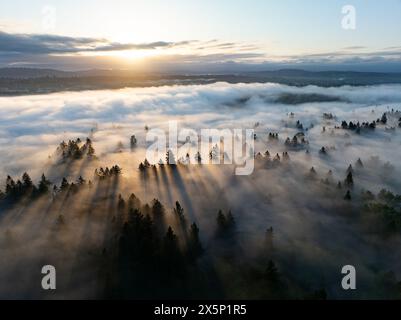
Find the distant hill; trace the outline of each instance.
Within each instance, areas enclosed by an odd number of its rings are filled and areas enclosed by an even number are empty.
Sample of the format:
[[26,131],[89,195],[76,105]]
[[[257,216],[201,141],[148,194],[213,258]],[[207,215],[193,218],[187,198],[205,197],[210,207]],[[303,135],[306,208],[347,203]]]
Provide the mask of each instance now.
[[48,77],[65,77],[72,76],[73,72],[67,72],[51,69],[44,69],[24,68],[0,68],[0,78],[17,79],[39,78]]
[[366,72],[342,71],[309,71],[294,69],[282,69],[284,70],[266,71],[248,73],[250,76],[261,79],[269,79],[273,82],[286,83],[293,85],[303,85],[310,84],[322,86],[358,85],[371,85],[378,84],[401,83],[401,73],[388,73]]
[[135,72],[127,70],[105,70],[99,69],[76,71],[64,71],[53,69],[27,68],[0,68],[0,78],[15,79],[20,79],[55,78],[65,78],[88,77],[101,77],[110,76],[114,77],[118,76],[127,77],[138,75]]
[[386,84],[401,84],[401,73],[381,73],[363,72],[329,71],[314,72],[297,69],[289,69],[231,74],[209,74],[205,75],[177,74],[141,74],[128,70],[99,70],[65,71],[50,69],[18,68],[1,68],[0,73],[0,96],[8,96],[34,94],[44,94],[53,92],[110,89],[174,85],[205,84],[218,82],[239,83],[278,83],[293,86],[300,86],[314,85],[324,87],[342,86],[346,85],[355,86]]

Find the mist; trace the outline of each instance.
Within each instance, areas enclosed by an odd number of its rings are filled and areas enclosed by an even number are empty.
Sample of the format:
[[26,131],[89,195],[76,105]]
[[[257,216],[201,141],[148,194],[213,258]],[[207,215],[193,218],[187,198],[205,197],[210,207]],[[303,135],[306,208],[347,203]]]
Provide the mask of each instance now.
[[[0,208],[0,246],[2,258],[0,265],[0,298],[93,298],[131,296],[121,289],[122,272],[117,273],[119,241],[125,220],[129,219],[128,200],[133,193],[140,202],[135,208],[152,217],[157,232],[162,239],[170,225],[177,236],[180,250],[185,251],[189,246],[189,225],[196,222],[203,251],[189,268],[193,277],[206,278],[201,297],[234,298],[257,298],[266,297],[257,283],[258,275],[270,261],[274,262],[281,276],[283,297],[301,299],[323,290],[328,298],[397,298],[396,286],[401,277],[400,199],[401,185],[400,85],[323,88],[315,86],[293,87],[276,84],[238,84],[217,83],[209,85],[154,87],[105,91],[71,92],[0,99],[0,190],[6,191],[7,175],[16,181],[27,171],[36,185],[44,173],[51,185],[61,186],[63,177],[70,183],[66,190],[51,191],[33,199],[25,195],[12,202],[4,200]],[[255,129],[255,169],[250,176],[234,176],[235,165],[156,165],[143,171],[138,167],[146,158],[146,133],[152,129],[168,129],[168,121],[177,121],[179,128],[202,129]],[[96,154],[73,159],[60,153],[60,142],[79,139],[81,148],[88,137]],[[46,264],[54,264],[60,276],[59,288],[55,294],[40,291],[40,267]],[[348,292],[341,289],[341,267],[352,264],[358,271],[359,292]],[[230,210],[235,220],[235,227],[221,236],[216,218],[220,209],[226,216]],[[122,172],[105,177],[95,173],[101,168],[112,168],[117,164]],[[154,210],[154,198],[164,206],[163,217],[159,222]],[[176,200],[183,207],[186,224],[177,220]],[[165,289],[155,292],[156,297],[170,298],[173,293]],[[143,290],[143,298],[153,297],[151,291]],[[133,147],[129,142],[133,134],[138,142]],[[184,293],[175,287],[174,292],[180,298]],[[189,155],[192,159],[198,150],[190,149]],[[361,123],[359,130],[347,125]],[[72,193],[71,182],[79,188]],[[374,122],[374,128],[363,125]],[[141,297],[141,293],[135,292],[134,298]],[[367,191],[374,197],[367,200]],[[86,182],[78,183],[81,176]]]

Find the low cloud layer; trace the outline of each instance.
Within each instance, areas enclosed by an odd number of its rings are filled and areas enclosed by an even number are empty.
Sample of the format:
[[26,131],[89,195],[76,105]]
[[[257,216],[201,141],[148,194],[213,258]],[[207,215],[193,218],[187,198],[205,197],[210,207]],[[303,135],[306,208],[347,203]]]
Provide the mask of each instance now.
[[[93,177],[94,167],[120,165],[123,173],[117,190],[112,190],[114,195],[121,193],[126,199],[132,191],[145,203],[157,196],[168,209],[167,219],[171,219],[171,209],[177,199],[181,202],[190,221],[195,221],[200,227],[202,240],[207,252],[205,260],[212,261],[221,253],[215,245],[215,226],[216,214],[219,209],[232,210],[237,222],[236,247],[238,258],[241,262],[256,255],[261,246],[267,228],[274,226],[275,259],[279,262],[280,271],[291,276],[299,286],[325,287],[331,297],[347,298],[352,296],[340,289],[338,280],[342,266],[348,264],[356,265],[358,272],[358,280],[362,287],[372,286],[381,272],[393,271],[397,279],[401,278],[400,251],[400,237],[385,238],[374,235],[368,221],[359,221],[354,206],[363,190],[369,190],[376,194],[383,188],[399,194],[401,189],[400,143],[401,139],[398,117],[389,115],[388,122],[371,131],[363,131],[359,134],[345,129],[336,129],[342,121],[369,122],[381,118],[384,113],[401,107],[401,85],[361,87],[322,88],[314,86],[299,88],[275,84],[238,84],[217,83],[203,86],[180,86],[54,94],[0,99],[0,176],[4,178],[9,174],[16,177],[28,170],[36,183],[43,172],[57,185],[64,174],[72,182],[82,173],[87,179]],[[272,157],[288,152],[290,161],[276,167],[265,166],[266,159],[257,160],[254,174],[246,177],[235,177],[231,166],[198,166],[180,167],[173,173],[160,172],[141,181],[138,165],[144,158],[147,145],[145,127],[166,129],[169,120],[178,121],[179,127],[197,130],[205,128],[256,128],[255,152],[264,152],[268,150]],[[64,206],[61,210],[71,228],[65,239],[69,254],[73,256],[76,245],[86,253],[86,244],[95,244],[97,251],[107,220],[104,211],[98,209],[95,221],[76,213],[89,196],[80,195],[80,200],[72,203],[74,210]],[[11,261],[6,273],[24,265],[26,260],[49,245],[48,238],[38,236],[31,224],[35,207],[26,209],[33,212],[22,215],[18,211],[3,218],[1,227],[25,238],[35,237],[35,242],[20,248],[22,254]],[[78,163],[67,168],[58,166],[54,151],[60,141],[78,138],[84,139],[91,136],[98,159],[94,164]],[[347,203],[344,199],[345,189],[337,189],[337,181],[344,182],[350,163],[355,168],[352,195],[355,202]],[[300,125],[309,144],[301,148],[287,147],[284,142],[301,131]],[[73,285],[67,295],[87,297],[94,295],[91,284],[81,290]],[[364,290],[351,297],[380,297],[380,293]],[[287,104],[278,102],[283,95],[305,103]],[[139,142],[134,150],[130,150],[130,138],[134,134]],[[341,98],[330,102],[317,102],[316,98]],[[279,133],[278,141],[269,139],[269,132]],[[78,267],[72,259],[65,269]],[[355,164],[359,158],[365,167],[358,169]],[[83,267],[82,274],[89,273],[90,267]],[[312,165],[317,176],[310,178]],[[86,240],[81,242],[76,238],[83,235]],[[50,219],[58,216],[56,210]],[[51,226],[55,221],[49,220],[47,224]],[[190,150],[191,158],[196,150]],[[328,152],[322,153],[322,146]]]

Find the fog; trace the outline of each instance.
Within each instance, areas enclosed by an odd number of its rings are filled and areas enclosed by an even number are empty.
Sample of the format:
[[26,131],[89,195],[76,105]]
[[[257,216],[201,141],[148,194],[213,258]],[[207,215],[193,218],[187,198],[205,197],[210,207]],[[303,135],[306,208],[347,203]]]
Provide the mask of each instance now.
[[[246,280],[231,281],[236,269],[230,265],[259,265],[261,257],[273,259],[289,287],[291,297],[302,298],[304,293],[324,288],[329,298],[374,298],[393,297],[387,290],[387,283],[401,278],[401,254],[400,229],[390,233],[377,229],[375,212],[365,215],[362,192],[368,190],[377,195],[383,188],[395,194],[401,194],[401,138],[399,125],[401,105],[401,85],[325,88],[311,86],[299,88],[275,84],[238,84],[216,83],[211,85],[179,86],[101,91],[69,92],[45,95],[0,98],[0,190],[5,191],[7,174],[17,180],[27,171],[36,185],[43,173],[54,184],[59,186],[63,177],[74,183],[80,175],[95,184],[90,188],[85,188],[72,196],[64,195],[44,197],[32,201],[22,198],[16,205],[0,207],[0,248],[3,252],[0,267],[0,297],[35,298],[103,298],[103,273],[107,266],[101,255],[115,241],[109,222],[117,213],[117,197],[120,193],[126,201],[132,192],[145,204],[156,198],[166,207],[164,234],[170,224],[181,241],[186,237],[171,213],[176,201],[180,202],[189,223],[196,222],[200,230],[200,238],[205,252],[198,262],[201,268],[213,268],[226,297],[247,298]],[[277,164],[261,155],[256,156],[254,173],[249,176],[234,176],[234,165],[198,165],[158,166],[143,173],[137,167],[144,160],[147,146],[145,127],[167,129],[169,121],[177,121],[179,129],[255,129],[255,154],[269,152],[272,160],[278,152],[281,158]],[[97,155],[92,160],[60,161],[59,142],[80,138],[83,142],[89,136]],[[59,290],[54,294],[40,291],[40,265],[55,264],[60,278]],[[216,239],[216,216],[219,209],[225,212],[231,210],[236,222],[235,232],[226,239]],[[351,264],[357,268],[359,291],[348,292],[341,289],[341,267]],[[123,168],[120,177],[98,183],[93,175],[96,168],[116,166]],[[359,132],[341,127],[342,121],[365,123],[380,120],[385,112],[388,118],[385,123],[378,122],[375,129],[362,128]],[[284,143],[302,131],[307,143],[293,146]],[[274,228],[273,249],[265,247],[266,229]],[[344,186],[350,164],[353,168],[353,186]],[[221,262],[226,252],[233,254],[234,262]],[[137,145],[131,149],[130,138],[134,134],[137,140]],[[401,203],[391,203],[399,216]],[[353,200],[343,200],[348,189]],[[278,139],[269,139],[269,133],[278,133]],[[197,150],[190,149],[190,158],[194,157]],[[65,227],[59,231],[60,216]],[[283,152],[288,152],[289,160],[283,159]]]

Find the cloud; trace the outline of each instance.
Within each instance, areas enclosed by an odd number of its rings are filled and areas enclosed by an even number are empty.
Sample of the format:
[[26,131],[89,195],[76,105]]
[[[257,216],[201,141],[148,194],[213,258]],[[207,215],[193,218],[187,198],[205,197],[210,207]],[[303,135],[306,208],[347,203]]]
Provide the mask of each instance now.
[[363,46],[351,46],[343,48],[345,50],[356,50],[367,49],[367,47]]
[[[227,42],[216,39],[207,41],[187,40],[174,42],[166,41],[158,41],[146,43],[126,43],[114,42],[104,38],[74,37],[46,34],[15,34],[0,31],[0,66],[25,66],[66,70],[74,70],[96,68],[134,68],[146,72],[225,72],[258,71],[266,69],[273,69],[299,67],[322,70],[327,69],[345,69],[361,71],[401,71],[401,49],[396,47],[372,51],[362,46],[352,46],[336,51],[316,53],[285,55],[270,55],[265,47],[251,43],[233,42]],[[141,64],[135,64],[135,61],[119,58],[111,53],[132,50],[158,50],[156,55],[140,58]]]
[[75,37],[62,36],[58,35],[38,34],[12,34],[4,32],[0,32],[0,53],[25,54],[41,54],[45,55],[50,54],[66,54],[88,52],[104,52],[130,50],[145,50],[161,48],[169,48],[177,46],[182,46],[190,43],[190,41],[174,42],[157,41],[157,42],[133,44],[134,43],[124,43],[110,42],[109,40],[101,38]]

